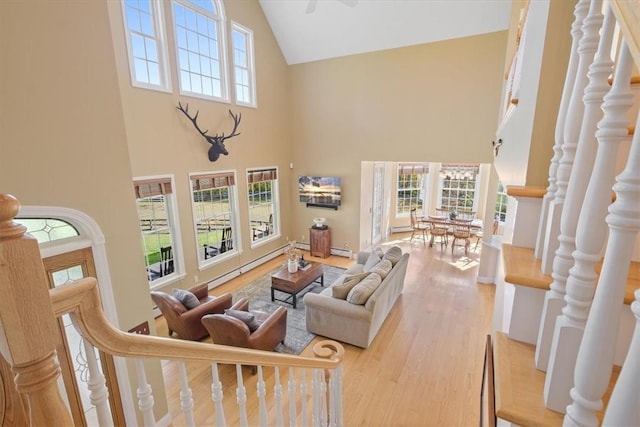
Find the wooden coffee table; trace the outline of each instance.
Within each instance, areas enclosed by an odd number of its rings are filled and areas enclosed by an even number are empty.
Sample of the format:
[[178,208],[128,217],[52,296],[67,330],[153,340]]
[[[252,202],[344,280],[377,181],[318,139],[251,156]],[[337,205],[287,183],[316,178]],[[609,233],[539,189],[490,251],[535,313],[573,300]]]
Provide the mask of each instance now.
[[[299,270],[294,273],[289,273],[286,265],[271,277],[271,300],[289,303],[290,298],[294,309],[296,308],[297,298],[297,294],[314,282],[320,283],[322,287],[324,284],[323,265],[319,263],[311,263],[310,267],[305,270]],[[275,290],[289,294],[291,296],[283,300],[276,300],[274,294]]]

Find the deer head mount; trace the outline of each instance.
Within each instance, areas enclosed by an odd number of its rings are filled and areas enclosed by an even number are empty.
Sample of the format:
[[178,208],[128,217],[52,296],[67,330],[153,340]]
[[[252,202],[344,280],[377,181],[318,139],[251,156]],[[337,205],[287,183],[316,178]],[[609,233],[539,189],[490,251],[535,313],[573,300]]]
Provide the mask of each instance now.
[[241,114],[236,115],[229,110],[229,113],[234,121],[234,127],[231,133],[227,136],[223,133],[220,135],[217,134],[213,135],[207,135],[208,130],[202,131],[197,123],[197,119],[199,112],[198,110],[193,117],[189,114],[188,109],[189,107],[187,103],[184,108],[179,101],[177,109],[187,116],[201,135],[204,137],[211,146],[208,152],[208,157],[211,162],[216,161],[220,155],[227,155],[229,154],[224,144],[224,141],[235,136],[240,135],[240,133],[236,133],[238,127],[241,120]]

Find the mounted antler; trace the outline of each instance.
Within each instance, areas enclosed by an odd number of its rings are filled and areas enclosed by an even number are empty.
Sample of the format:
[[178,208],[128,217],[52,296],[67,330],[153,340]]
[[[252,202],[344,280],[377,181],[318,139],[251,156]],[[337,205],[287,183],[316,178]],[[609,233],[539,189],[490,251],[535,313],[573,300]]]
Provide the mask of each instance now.
[[221,135],[216,134],[212,136],[207,134],[208,130],[202,131],[197,123],[198,111],[196,113],[193,117],[189,115],[188,109],[189,107],[187,103],[183,109],[180,101],[177,109],[187,116],[201,135],[211,144],[208,154],[209,160],[213,162],[219,158],[220,154],[227,155],[229,154],[224,144],[224,141],[235,136],[240,135],[240,133],[236,133],[238,127],[241,120],[241,114],[235,115],[230,109],[229,112],[234,121],[234,127],[231,133],[226,137],[223,132]]

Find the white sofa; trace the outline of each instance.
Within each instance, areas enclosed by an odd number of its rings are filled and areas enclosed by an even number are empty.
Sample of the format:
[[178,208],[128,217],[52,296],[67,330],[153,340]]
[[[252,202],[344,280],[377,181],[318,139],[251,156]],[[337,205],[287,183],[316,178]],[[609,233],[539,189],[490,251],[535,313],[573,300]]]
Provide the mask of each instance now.
[[400,249],[400,254],[395,253],[395,262],[390,271],[363,305],[353,304],[346,300],[333,297],[332,287],[342,284],[345,278],[350,275],[361,273],[370,257],[370,252],[358,252],[357,257],[357,262],[342,275],[329,287],[318,294],[308,293],[304,296],[304,303],[306,307],[306,327],[309,332],[367,349],[380,329],[391,309],[402,291],[409,258],[409,253],[402,254]]

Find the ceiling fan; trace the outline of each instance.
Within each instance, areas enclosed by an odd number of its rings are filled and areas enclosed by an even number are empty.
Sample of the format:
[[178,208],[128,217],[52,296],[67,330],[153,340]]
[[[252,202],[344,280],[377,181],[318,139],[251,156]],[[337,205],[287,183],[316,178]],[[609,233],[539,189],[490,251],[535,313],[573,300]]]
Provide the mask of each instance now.
[[[317,4],[319,0],[309,0],[305,11],[308,15],[314,12]],[[337,0],[339,1],[345,5],[349,7],[354,7],[358,4],[358,0]]]

